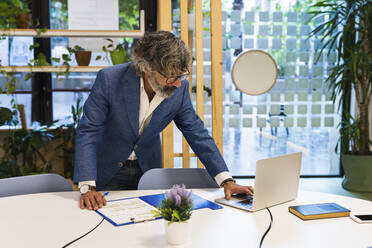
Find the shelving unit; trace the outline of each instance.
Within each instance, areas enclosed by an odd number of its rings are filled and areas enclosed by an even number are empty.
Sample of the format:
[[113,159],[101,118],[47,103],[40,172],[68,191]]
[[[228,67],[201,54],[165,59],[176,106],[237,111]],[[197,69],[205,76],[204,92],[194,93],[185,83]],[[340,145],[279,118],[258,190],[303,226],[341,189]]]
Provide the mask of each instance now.
[[[51,37],[76,37],[99,38],[140,38],[144,35],[145,31],[145,15],[144,10],[140,10],[140,30],[132,30],[128,31],[120,30],[55,30],[49,29],[39,35],[36,29],[15,29],[3,30],[2,34],[6,36],[17,36],[40,37],[44,38]],[[65,66],[37,66],[33,67],[25,66],[0,66],[0,71],[2,70],[6,72],[62,72],[66,71],[67,67]],[[71,72],[96,72],[105,67],[101,66],[71,66],[69,70]]]
[[[3,66],[5,67],[0,67],[0,71],[3,70],[6,72],[56,72],[65,72],[67,68],[67,66],[35,66],[31,67],[25,66]],[[70,66],[69,71],[70,72],[97,72],[102,69],[106,67],[104,66]]]
[[38,35],[36,29],[10,29],[2,32],[8,36],[20,36],[37,37],[41,38],[56,37],[88,37],[109,38],[107,37],[118,38],[124,37],[133,38],[140,38],[143,34],[142,30],[120,31],[122,30],[58,30],[54,30],[50,29]]

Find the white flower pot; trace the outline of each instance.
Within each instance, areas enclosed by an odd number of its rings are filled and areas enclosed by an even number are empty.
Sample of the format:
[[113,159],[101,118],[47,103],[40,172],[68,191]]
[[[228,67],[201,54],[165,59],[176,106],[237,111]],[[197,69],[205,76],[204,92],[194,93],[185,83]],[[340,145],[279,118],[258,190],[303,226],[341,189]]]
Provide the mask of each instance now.
[[179,245],[187,243],[189,235],[189,222],[174,222],[170,224],[169,225],[170,221],[164,220],[165,229],[168,243],[174,245]]

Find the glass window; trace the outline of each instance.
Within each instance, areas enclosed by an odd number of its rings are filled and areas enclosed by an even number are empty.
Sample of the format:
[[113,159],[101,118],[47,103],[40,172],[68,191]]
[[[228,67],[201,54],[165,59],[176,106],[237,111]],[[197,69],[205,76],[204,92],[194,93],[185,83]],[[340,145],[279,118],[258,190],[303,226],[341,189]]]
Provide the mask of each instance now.
[[[335,153],[334,148],[339,136],[336,126],[339,120],[336,111],[337,107],[329,100],[329,93],[325,84],[326,70],[335,60],[336,53],[326,60],[315,61],[317,41],[312,38],[308,40],[308,32],[314,28],[315,22],[307,23],[308,17],[305,10],[316,1],[277,0],[267,1],[226,0],[222,2],[224,35],[223,58],[223,118],[224,122],[223,139],[223,155],[232,174],[238,176],[255,175],[256,160],[294,152],[303,152],[301,175],[339,175],[339,155]],[[251,49],[259,49],[269,52],[277,62],[279,69],[279,78],[271,91],[261,96],[250,96],[240,93],[233,84],[231,78],[231,69],[234,61],[241,53]],[[204,105],[209,109],[204,116],[206,127],[211,129],[211,99],[206,97]],[[209,1],[204,1],[204,27],[208,27],[210,23],[209,12]],[[206,81],[210,81],[210,61],[205,61],[204,77]],[[182,148],[181,142],[176,142],[175,152],[181,152]],[[209,29],[206,28],[203,36],[204,40],[210,39]],[[178,32],[179,22],[174,18],[174,30]],[[210,47],[203,43],[205,52],[211,52]],[[191,82],[195,85],[195,71]],[[179,14],[179,9],[174,13]]]
[[[64,74],[59,76],[54,72],[52,77],[53,99],[53,120],[60,120],[60,123],[67,123],[72,121],[71,116],[71,106],[75,105],[78,98],[83,105],[89,94],[89,91],[93,84],[96,77],[96,73],[69,73],[67,80]],[[128,30],[139,29],[139,0],[118,0],[119,16],[118,22],[119,30]],[[67,0],[51,0],[51,29],[68,29],[68,13]],[[52,57],[61,59],[59,62],[53,61],[53,65],[61,65],[63,61],[63,54],[68,54],[68,47],[72,47],[69,37],[53,37],[51,41]],[[100,49],[93,50],[89,66],[107,66],[112,65],[109,54]],[[134,39],[126,38],[113,40],[118,43],[126,43],[129,52]],[[72,55],[70,65],[77,66],[76,57]],[[79,44],[80,40],[83,44],[84,38],[77,39],[75,37],[73,44]],[[109,45],[109,41],[104,41],[105,46]],[[102,58],[96,61],[97,57]],[[104,40],[102,37],[98,40]]]

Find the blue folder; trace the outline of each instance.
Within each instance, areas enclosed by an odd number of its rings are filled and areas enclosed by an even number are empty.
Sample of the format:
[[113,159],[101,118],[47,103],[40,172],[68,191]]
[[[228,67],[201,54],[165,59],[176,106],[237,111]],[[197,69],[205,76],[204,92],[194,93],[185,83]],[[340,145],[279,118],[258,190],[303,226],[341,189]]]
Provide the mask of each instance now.
[[[223,207],[215,203],[192,193],[191,197],[193,201],[193,209],[195,210],[204,208],[208,208],[213,210],[222,209]],[[158,207],[163,199],[167,196],[163,193],[161,194],[148,195],[144,196],[127,198],[112,200],[111,200],[107,202],[120,201],[130,199],[138,198],[147,203],[155,207]],[[96,210],[96,212],[109,222],[115,226],[120,226],[137,223],[138,222],[130,222],[118,224],[103,214],[98,210]],[[161,219],[161,218],[162,217],[158,217],[152,220]]]

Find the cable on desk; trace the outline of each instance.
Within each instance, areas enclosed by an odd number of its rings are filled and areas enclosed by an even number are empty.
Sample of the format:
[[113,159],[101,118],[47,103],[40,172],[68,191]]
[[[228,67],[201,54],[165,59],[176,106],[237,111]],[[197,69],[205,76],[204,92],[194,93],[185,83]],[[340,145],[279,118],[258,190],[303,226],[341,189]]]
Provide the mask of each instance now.
[[273,221],[273,217],[270,210],[268,209],[270,208],[266,208],[268,211],[270,215],[270,224],[268,228],[263,235],[260,242],[259,247],[260,248],[262,247],[262,244],[265,237],[270,230],[272,226]]
[[91,230],[85,234],[81,236],[70,242],[62,247],[62,248],[66,248],[67,247],[73,243],[84,237],[96,229],[104,220],[104,217],[99,223],[98,225],[97,225]]

